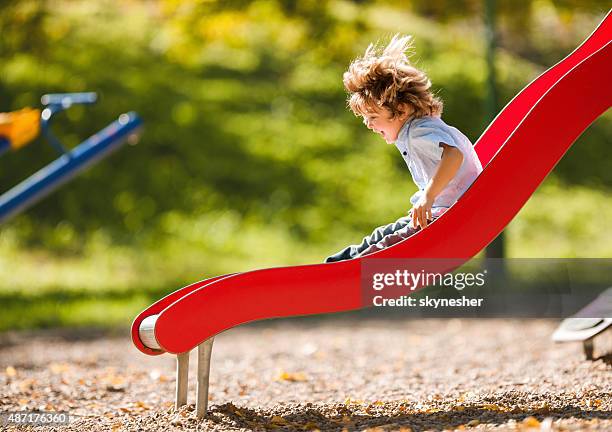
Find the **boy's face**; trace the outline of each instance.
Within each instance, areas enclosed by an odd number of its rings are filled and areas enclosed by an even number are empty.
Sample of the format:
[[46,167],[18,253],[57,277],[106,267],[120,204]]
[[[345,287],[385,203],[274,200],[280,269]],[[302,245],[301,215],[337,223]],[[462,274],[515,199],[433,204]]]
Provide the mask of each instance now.
[[408,114],[405,112],[393,118],[391,113],[387,108],[381,107],[383,108],[375,108],[363,117],[364,124],[370,129],[376,133],[380,134],[388,144],[394,143],[397,139],[400,130],[408,117]]

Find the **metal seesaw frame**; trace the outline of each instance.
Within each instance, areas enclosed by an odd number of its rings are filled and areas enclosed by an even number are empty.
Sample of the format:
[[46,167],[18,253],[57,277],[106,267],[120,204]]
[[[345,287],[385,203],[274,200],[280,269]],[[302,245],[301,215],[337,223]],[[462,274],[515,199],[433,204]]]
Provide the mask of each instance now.
[[98,98],[95,92],[80,93],[46,94],[40,100],[46,107],[41,114],[41,130],[51,145],[60,153],[60,157],[32,175],[0,196],[0,223],[22,212],[52,192],[60,186],[88,167],[107,156],[126,142],[136,142],[142,129],[142,121],[136,112],[122,113],[117,120],[79,144],[71,150],[67,150],[51,132],[50,128],[52,119],[54,115],[76,104],[94,104]]

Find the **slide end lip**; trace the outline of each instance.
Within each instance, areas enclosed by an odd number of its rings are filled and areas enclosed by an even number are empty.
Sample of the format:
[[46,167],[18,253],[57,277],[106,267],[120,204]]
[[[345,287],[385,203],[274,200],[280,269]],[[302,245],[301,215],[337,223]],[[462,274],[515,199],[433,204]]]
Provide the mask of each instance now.
[[[154,356],[164,354],[166,351],[157,343],[158,348],[150,347],[142,341],[141,332],[142,325],[146,320],[145,328],[154,333],[154,325],[156,321],[157,315],[149,315],[147,316],[139,315],[132,324],[131,333],[132,341],[138,350],[145,354]],[[151,338],[145,337],[145,341]],[[152,323],[153,327],[150,327]]]

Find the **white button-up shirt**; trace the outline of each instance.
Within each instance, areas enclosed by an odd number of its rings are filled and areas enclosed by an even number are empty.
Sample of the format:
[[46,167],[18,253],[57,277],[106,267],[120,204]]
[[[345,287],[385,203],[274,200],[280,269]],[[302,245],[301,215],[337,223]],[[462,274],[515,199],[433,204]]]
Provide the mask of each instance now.
[[458,171],[454,177],[433,201],[434,213],[439,213],[436,208],[442,211],[451,206],[463,194],[482,171],[482,166],[470,140],[457,129],[448,125],[439,117],[428,116],[420,118],[407,120],[400,130],[395,144],[404,159],[419,190],[411,197],[410,201],[414,206],[424,193],[425,188],[435,174],[440,163],[443,149],[440,143],[457,148],[463,153],[463,161]]

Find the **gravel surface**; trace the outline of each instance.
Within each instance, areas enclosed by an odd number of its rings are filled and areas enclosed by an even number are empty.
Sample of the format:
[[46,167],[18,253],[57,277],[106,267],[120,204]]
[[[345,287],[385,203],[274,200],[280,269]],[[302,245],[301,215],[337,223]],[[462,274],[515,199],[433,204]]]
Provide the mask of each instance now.
[[[93,332],[75,333],[47,332],[0,334],[0,411],[9,412],[28,410],[67,411],[73,418],[69,426],[33,430],[108,431],[177,430],[276,431],[341,430],[399,431],[483,429],[508,430],[612,430],[612,331],[596,339],[596,361],[585,361],[580,343],[554,344],[549,339],[558,322],[553,320],[431,319],[411,320],[345,317],[270,321],[240,327],[217,336],[213,350],[208,417],[198,422],[194,416],[195,351],[191,359],[189,405],[177,412],[173,408],[175,358],[169,355],[150,357],[137,352],[126,335],[115,336]],[[6,430],[19,430],[14,425]]]

